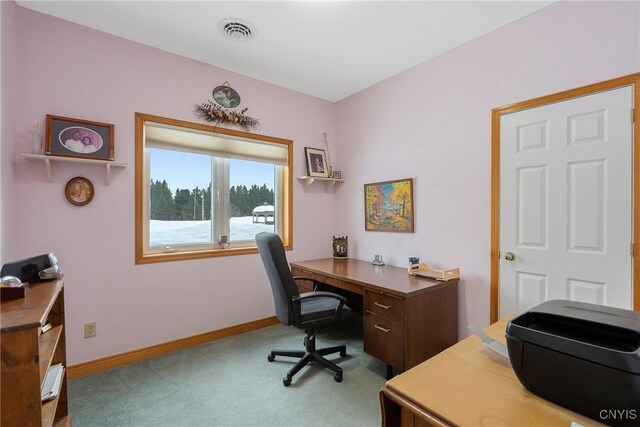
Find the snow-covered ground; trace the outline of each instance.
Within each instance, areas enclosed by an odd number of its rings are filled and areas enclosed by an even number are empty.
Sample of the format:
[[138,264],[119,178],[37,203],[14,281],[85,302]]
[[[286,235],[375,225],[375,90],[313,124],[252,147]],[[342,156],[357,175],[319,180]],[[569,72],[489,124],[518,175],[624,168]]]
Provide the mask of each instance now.
[[[172,221],[150,220],[150,242],[151,246],[175,244],[209,243],[218,239],[211,239],[211,225],[210,221]],[[252,215],[244,217],[232,217],[230,220],[230,241],[252,240],[257,233],[265,231],[270,232],[274,232],[274,224],[257,223],[253,223]],[[265,221],[262,217],[260,220]]]

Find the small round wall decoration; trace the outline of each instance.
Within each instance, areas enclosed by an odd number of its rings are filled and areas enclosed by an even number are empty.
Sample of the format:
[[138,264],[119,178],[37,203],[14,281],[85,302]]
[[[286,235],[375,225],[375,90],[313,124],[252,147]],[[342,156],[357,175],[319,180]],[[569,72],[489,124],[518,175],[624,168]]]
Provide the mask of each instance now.
[[240,95],[234,89],[226,85],[222,85],[215,88],[212,93],[214,100],[220,105],[226,108],[235,108],[240,104],[241,100]]
[[65,188],[65,196],[70,203],[77,206],[83,206],[88,204],[92,201],[94,194],[94,187],[90,180],[86,178],[78,176],[69,180]]

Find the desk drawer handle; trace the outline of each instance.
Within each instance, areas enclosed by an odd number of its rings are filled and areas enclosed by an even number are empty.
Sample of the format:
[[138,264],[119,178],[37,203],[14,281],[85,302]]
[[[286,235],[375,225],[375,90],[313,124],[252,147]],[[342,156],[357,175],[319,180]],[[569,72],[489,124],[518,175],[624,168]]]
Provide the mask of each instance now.
[[392,306],[388,305],[384,305],[376,301],[377,302],[374,302],[375,305],[381,308],[386,309],[388,309]]
[[390,332],[392,330],[389,328],[385,328],[381,326],[380,326],[377,324],[374,325],[375,328],[380,330],[386,333]]

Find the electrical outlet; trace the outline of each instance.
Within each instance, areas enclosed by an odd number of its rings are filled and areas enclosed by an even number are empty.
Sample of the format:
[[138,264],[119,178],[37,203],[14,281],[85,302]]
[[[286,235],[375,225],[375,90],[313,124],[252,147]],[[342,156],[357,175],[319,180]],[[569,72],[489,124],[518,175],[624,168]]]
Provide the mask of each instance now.
[[95,337],[97,334],[97,324],[96,322],[92,322],[90,323],[86,323],[84,326],[84,338],[88,338]]

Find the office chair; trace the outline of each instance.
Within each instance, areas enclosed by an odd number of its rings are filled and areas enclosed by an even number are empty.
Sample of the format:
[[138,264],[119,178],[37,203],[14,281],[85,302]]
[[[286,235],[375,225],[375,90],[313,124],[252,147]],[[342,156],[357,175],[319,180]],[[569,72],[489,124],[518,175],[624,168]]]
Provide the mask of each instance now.
[[300,294],[294,280],[309,280],[314,282],[314,288],[322,283],[309,278],[293,277],[287,261],[283,244],[280,238],[277,234],[263,232],[255,236],[256,243],[272,289],[277,317],[282,324],[294,326],[305,329],[306,335],[304,341],[305,351],[285,350],[271,350],[267,358],[270,363],[278,356],[296,357],[300,359],[283,379],[284,386],[289,386],[294,375],[310,362],[317,362],[334,372],[334,378],[336,382],[341,382],[343,378],[343,369],[323,356],[339,352],[341,357],[346,357],[346,346],[342,345],[316,350],[315,336],[317,327],[335,322],[339,319],[343,311],[350,309],[345,304],[347,299],[331,292],[317,291]]

